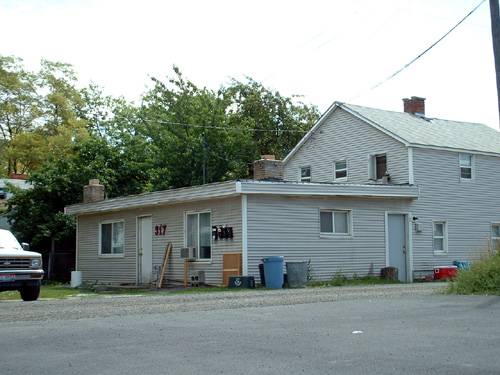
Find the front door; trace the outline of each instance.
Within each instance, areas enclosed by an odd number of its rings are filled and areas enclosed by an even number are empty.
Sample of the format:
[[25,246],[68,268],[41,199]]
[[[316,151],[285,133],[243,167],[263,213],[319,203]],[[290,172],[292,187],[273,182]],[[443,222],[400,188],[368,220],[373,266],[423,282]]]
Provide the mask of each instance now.
[[137,260],[138,266],[138,284],[150,284],[152,281],[152,220],[151,216],[147,216],[143,217],[138,217],[138,247],[137,245],[138,254]]
[[389,253],[388,262],[389,262],[388,266],[392,266],[398,268],[398,277],[401,282],[407,282],[407,246],[406,219],[406,215],[402,214],[388,214],[388,249]]

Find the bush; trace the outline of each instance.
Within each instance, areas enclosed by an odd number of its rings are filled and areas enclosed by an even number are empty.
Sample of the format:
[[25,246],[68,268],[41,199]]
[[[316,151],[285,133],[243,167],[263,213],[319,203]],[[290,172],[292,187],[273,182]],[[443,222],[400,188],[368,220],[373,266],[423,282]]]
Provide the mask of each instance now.
[[472,264],[470,270],[459,270],[457,277],[450,284],[447,290],[449,293],[462,294],[477,294],[500,295],[500,252],[490,253]]

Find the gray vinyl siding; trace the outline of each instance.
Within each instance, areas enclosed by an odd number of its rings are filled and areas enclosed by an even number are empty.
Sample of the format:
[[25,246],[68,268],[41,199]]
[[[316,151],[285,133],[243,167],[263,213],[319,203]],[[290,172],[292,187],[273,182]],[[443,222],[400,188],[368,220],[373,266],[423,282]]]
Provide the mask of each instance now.
[[[77,260],[77,270],[82,271],[82,281],[92,283],[111,283],[115,284],[128,283],[135,283],[136,279],[136,226],[135,215],[133,211],[126,211],[117,213],[87,216],[82,216],[78,217],[78,226],[77,241],[78,245]],[[99,257],[99,224],[106,220],[124,220],[124,257]]]
[[[413,232],[413,258],[415,270],[431,269],[437,265],[451,265],[454,260],[476,260],[489,244],[491,222],[500,222],[500,158],[481,155],[474,155],[474,180],[470,182],[460,181],[459,172],[459,152],[414,148],[414,167],[415,183],[420,187],[420,197],[412,205],[411,210],[413,215],[419,218],[418,222],[423,225],[423,231],[419,233]],[[433,221],[446,221],[448,228],[448,255],[435,255],[433,251],[432,226]]]
[[[132,284],[136,283],[136,247],[137,216],[152,215],[153,229],[156,224],[167,224],[166,236],[153,236],[153,275],[156,273],[162,262],[166,245],[172,241],[173,251],[165,279],[183,281],[183,261],[180,257],[180,248],[184,246],[184,216],[186,211],[211,211],[212,225],[227,225],[233,227],[234,236],[233,240],[220,240],[212,242],[212,258],[210,262],[200,262],[192,263],[191,270],[204,270],[207,284],[218,285],[222,283],[222,254],[226,252],[242,252],[241,229],[241,196],[222,199],[217,199],[155,207],[151,208],[146,207],[103,214],[86,215],[78,217],[78,245],[77,264],[78,270],[82,271],[83,281],[116,284],[128,283]],[[107,258],[98,256],[99,222],[113,219],[125,221],[125,245],[123,258]]]
[[311,182],[333,182],[333,162],[339,160],[347,160],[348,168],[348,183],[369,183],[369,176],[368,165],[369,155],[387,153],[387,167],[394,184],[408,183],[408,153],[405,145],[380,131],[342,109],[338,108],[325,121],[319,128],[287,162],[284,167],[284,180],[295,181],[300,181],[300,166],[311,166]]
[[[311,198],[253,195],[248,195],[248,273],[259,281],[258,265],[262,257],[273,255],[282,255],[287,261],[300,260],[311,260],[313,278],[319,280],[331,279],[337,271],[350,276],[355,273],[359,275],[365,275],[372,271],[377,275],[386,264],[385,229],[385,211],[407,211],[411,200],[407,199]],[[353,234],[348,237],[321,237],[319,231],[319,209],[352,209]]]

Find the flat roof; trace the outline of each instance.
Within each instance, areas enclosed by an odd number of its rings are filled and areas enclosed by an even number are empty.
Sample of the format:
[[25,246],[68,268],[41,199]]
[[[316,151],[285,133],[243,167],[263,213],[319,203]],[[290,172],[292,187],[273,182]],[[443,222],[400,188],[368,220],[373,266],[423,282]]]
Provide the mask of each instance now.
[[65,207],[65,215],[81,215],[99,213],[159,205],[175,204],[210,199],[237,196],[244,194],[255,194],[297,196],[327,196],[350,197],[385,198],[416,199],[419,195],[418,186],[412,185],[372,184],[323,183],[279,181],[236,180],[231,181],[201,185],[196,186],[152,192],[109,199],[97,202],[76,204]]

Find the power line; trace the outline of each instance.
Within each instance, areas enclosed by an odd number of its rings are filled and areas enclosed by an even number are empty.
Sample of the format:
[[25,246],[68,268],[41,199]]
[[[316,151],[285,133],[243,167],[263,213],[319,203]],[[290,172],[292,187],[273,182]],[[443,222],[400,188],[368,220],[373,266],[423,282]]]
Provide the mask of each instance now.
[[156,120],[142,119],[143,121],[169,125],[173,125],[185,127],[201,128],[206,129],[214,129],[230,131],[238,131],[243,132],[248,131],[273,132],[302,133],[302,134],[307,133],[307,130],[287,129],[275,129],[253,128],[243,128],[229,127],[217,125],[209,125],[195,124],[176,122],[161,120]]
[[[376,89],[388,81],[393,78],[407,68],[419,59],[439,43],[447,36],[452,32],[470,16],[487,0],[481,0],[479,4],[474,7],[471,11],[456,24],[435,42],[413,59],[395,72],[369,89],[368,92]],[[353,100],[361,96],[364,93],[359,93],[354,97],[348,100]]]

